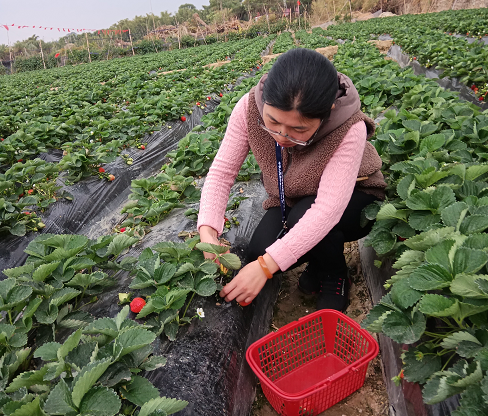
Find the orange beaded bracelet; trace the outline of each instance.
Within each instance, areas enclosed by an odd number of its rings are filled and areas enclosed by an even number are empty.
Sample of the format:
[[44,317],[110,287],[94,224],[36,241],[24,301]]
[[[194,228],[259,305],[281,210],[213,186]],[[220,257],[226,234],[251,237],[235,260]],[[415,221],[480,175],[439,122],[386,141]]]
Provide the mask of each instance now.
[[264,256],[259,256],[258,259],[258,261],[263,271],[268,279],[270,279],[274,276],[273,275],[270,271],[263,257]]

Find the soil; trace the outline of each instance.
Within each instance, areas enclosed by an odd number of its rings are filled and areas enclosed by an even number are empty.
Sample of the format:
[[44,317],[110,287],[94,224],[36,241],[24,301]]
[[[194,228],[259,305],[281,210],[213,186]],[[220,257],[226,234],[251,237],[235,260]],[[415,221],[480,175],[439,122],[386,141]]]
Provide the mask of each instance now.
[[393,43],[393,40],[371,40],[367,42],[373,44],[379,49],[380,53],[385,54],[387,54]]
[[[324,416],[374,416],[388,415],[389,404],[384,381],[383,369],[380,354],[369,365],[364,386],[334,406],[321,413]],[[305,266],[303,266],[284,273],[282,287],[275,307],[271,331],[275,331],[279,328],[307,314],[315,311],[315,296],[307,296],[298,290],[298,279]],[[371,298],[362,274],[357,242],[346,243],[344,251],[351,277],[350,303],[345,313],[359,323],[363,320],[372,306]],[[279,414],[270,406],[258,383],[256,398],[250,416],[275,416]]]

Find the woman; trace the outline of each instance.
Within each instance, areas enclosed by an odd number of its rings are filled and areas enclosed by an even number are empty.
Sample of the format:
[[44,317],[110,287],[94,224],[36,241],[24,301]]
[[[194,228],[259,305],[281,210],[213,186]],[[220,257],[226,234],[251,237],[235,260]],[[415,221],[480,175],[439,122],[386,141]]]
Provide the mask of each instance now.
[[224,224],[224,215],[230,189],[244,160],[251,149],[262,171],[263,184],[269,196],[262,205],[267,211],[254,233],[248,247],[247,264],[219,294],[227,301],[235,300],[244,306],[251,302],[274,273],[287,270],[307,262],[307,266],[299,280],[299,287],[305,294],[318,293],[317,307],[343,311],[347,307],[349,286],[346,263],[343,253],[344,242],[358,240],[369,232],[371,225],[362,229],[360,225],[360,215],[363,208],[378,199],[383,199],[386,184],[380,171],[381,161],[375,149],[367,140],[374,132],[374,122],[361,112],[359,96],[350,79],[338,73],[328,59],[313,50],[293,49],[279,57],[267,75],[238,102],[231,116],[223,142],[207,176],[202,194],[198,224],[201,241],[216,244]]

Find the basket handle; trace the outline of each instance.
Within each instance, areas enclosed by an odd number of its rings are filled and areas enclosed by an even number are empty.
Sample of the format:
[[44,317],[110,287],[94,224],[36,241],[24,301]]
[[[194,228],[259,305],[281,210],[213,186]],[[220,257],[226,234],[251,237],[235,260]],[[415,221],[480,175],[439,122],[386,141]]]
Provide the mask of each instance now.
[[316,389],[323,388],[321,387],[327,386],[337,379],[349,373],[352,369],[350,366],[349,368],[345,368],[336,373],[332,376],[325,380],[324,382],[314,388]]

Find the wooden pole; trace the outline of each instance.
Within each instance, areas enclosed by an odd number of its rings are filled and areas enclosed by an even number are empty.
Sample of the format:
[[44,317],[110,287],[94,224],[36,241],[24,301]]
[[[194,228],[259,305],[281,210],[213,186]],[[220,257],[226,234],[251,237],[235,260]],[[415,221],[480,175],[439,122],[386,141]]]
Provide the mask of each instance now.
[[266,6],[264,6],[265,11],[266,15],[267,24],[268,26],[268,33],[271,34],[269,21],[269,17],[268,12],[266,8]]
[[351,0],[349,0],[350,13],[351,21],[352,23],[352,11]]
[[135,56],[135,54],[133,46],[131,34],[130,29],[129,27],[129,37],[131,45],[133,56]]
[[85,31],[86,43],[87,41],[88,56],[90,64],[92,62],[91,59],[90,51],[89,46],[88,37],[86,32]]
[[12,74],[12,52],[9,36],[9,31],[7,31],[7,35],[9,50],[10,64],[10,70]]
[[179,49],[181,49],[180,31],[180,27],[181,26],[177,25],[177,33],[178,41]]
[[107,55],[106,60],[108,60],[110,48],[112,41],[112,36],[110,36],[110,39],[107,51]]
[[298,11],[299,26],[299,30],[301,30],[301,26],[300,15],[299,5],[297,5]]
[[41,55],[43,63],[44,69],[46,69],[46,66],[43,53],[42,44],[41,40],[39,40],[39,43],[41,51]]

